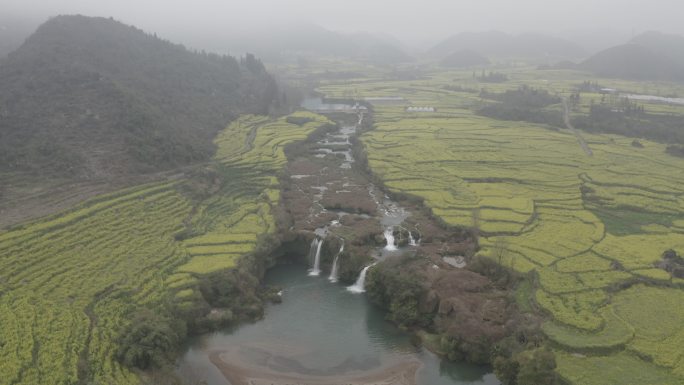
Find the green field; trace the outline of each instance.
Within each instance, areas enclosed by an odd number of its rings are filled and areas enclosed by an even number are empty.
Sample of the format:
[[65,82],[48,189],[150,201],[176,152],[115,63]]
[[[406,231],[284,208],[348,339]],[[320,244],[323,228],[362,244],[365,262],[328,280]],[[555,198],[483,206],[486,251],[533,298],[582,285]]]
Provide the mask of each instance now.
[[[479,228],[481,253],[512,269],[525,273],[534,271],[536,279],[535,305],[549,318],[542,328],[558,353],[558,373],[573,384],[684,384],[684,312],[684,282],[653,266],[669,248],[684,254],[684,160],[665,154],[665,144],[642,140],[643,149],[632,146],[633,138],[582,133],[594,155],[587,156],[570,130],[528,123],[495,120],[475,115],[471,109],[482,103],[478,95],[480,87],[499,92],[525,84],[561,94],[570,93],[575,85],[592,77],[578,72],[517,69],[508,71],[510,81],[500,84],[478,84],[470,73],[433,71],[420,80],[393,81],[369,79],[358,83],[328,83],[319,89],[328,96],[402,96],[407,100],[404,106],[375,106],[375,128],[362,136],[371,169],[392,192],[418,197],[447,225]],[[659,94],[683,91],[680,85],[628,82],[600,78],[600,84],[640,93]],[[684,116],[684,108],[646,103],[647,110]],[[405,105],[437,106],[435,113],[405,113]],[[472,92],[456,92],[444,89],[443,85],[457,85]],[[547,109],[562,112],[560,104]],[[583,103],[587,104],[592,95],[583,95]]]
[[130,320],[130,314],[140,308],[154,308],[170,298],[182,308],[197,299],[197,285],[204,275],[236,266],[240,257],[254,251],[261,236],[276,231],[272,208],[279,200],[277,173],[285,162],[284,145],[304,138],[328,120],[317,115],[297,113],[312,120],[301,126],[287,123],[284,118],[276,120],[247,116],[231,124],[216,140],[218,150],[214,162],[206,166],[215,171],[217,183],[209,196],[198,199],[187,192],[192,181],[184,177],[129,189],[98,197],[63,213],[0,233],[0,381],[4,384],[65,384],[84,383],[111,384],[139,384],[141,378],[115,360],[119,335]]
[[[632,138],[614,135],[581,133],[592,151],[591,157],[582,150],[575,135],[566,129],[529,123],[494,120],[472,113],[483,102],[478,95],[480,87],[497,92],[528,85],[566,96],[583,80],[598,80],[603,86],[656,95],[684,93],[681,85],[596,79],[575,71],[540,71],[525,68],[506,70],[508,83],[480,85],[468,71],[431,71],[419,79],[387,80],[381,71],[372,70],[367,78],[323,82],[319,90],[331,97],[401,96],[407,100],[403,105],[377,105],[374,109],[374,128],[361,136],[370,169],[390,191],[419,198],[446,226],[478,228],[480,254],[532,278],[519,292],[518,304],[526,311],[537,311],[546,317],[542,330],[556,354],[558,373],[571,384],[684,384],[684,281],[654,266],[670,248],[684,255],[684,160],[665,153],[666,144],[640,139],[641,147],[634,147]],[[294,114],[302,124],[256,116],[242,116],[217,136],[215,159],[190,174],[97,197],[65,212],[0,232],[0,379],[9,384],[66,384],[91,381],[100,384],[140,384],[140,376],[116,360],[119,338],[136,310],[172,302],[179,309],[193,309],[201,295],[199,286],[208,275],[238,267],[242,257],[258,251],[264,239],[277,231],[273,208],[280,200],[279,172],[286,163],[284,146],[303,139],[329,121],[322,116],[303,112]],[[684,117],[684,107],[646,104],[648,111]],[[598,94],[583,94],[575,114],[585,113]],[[407,105],[437,107],[435,113],[406,113]],[[318,73],[350,63],[323,62]],[[562,105],[551,105],[546,110],[562,112]],[[459,86],[463,91],[445,90],[444,85]],[[303,79],[308,74],[285,68]]]

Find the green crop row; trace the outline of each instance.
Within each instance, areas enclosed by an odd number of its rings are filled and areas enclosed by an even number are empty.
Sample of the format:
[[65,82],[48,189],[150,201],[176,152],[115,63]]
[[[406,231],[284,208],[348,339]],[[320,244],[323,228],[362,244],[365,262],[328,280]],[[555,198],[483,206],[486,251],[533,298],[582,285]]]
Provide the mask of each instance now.
[[[413,81],[375,79],[324,84],[319,90],[329,96],[401,96],[407,105],[438,106],[438,113],[405,113],[403,105],[374,105],[375,128],[361,136],[371,171],[392,191],[415,196],[448,226],[478,227],[480,238],[480,254],[521,272],[534,271],[540,287],[535,296],[537,304],[553,319],[543,327],[546,333],[569,353],[558,353],[559,373],[572,383],[592,385],[602,383],[647,384],[684,382],[681,356],[681,329],[667,329],[684,306],[684,299],[676,299],[678,306],[664,306],[652,317],[645,317],[653,330],[666,330],[667,337],[655,340],[624,312],[622,287],[642,279],[659,285],[682,282],[655,265],[670,248],[684,255],[684,160],[667,155],[664,144],[640,139],[641,147],[632,146],[633,138],[582,133],[593,154],[588,157],[572,132],[523,122],[499,121],[477,116],[469,110],[481,103],[476,92],[484,86],[491,92],[502,92],[526,85],[566,95],[587,75],[570,71],[508,71],[509,82],[481,85],[469,71],[435,70]],[[668,85],[599,79],[600,84],[636,91],[661,90]],[[599,350],[603,356],[584,357],[574,353]],[[683,108],[662,108],[662,113],[684,114]],[[635,363],[628,368],[606,367],[605,379],[599,367]],[[460,86],[463,92],[443,89],[446,84]],[[590,99],[581,99],[581,108],[588,109]],[[638,358],[651,357],[653,363]]]
[[15,385],[95,383],[112,384],[139,384],[139,376],[119,363],[116,358],[120,333],[128,325],[131,312],[142,307],[155,308],[171,295],[176,301],[184,303],[199,298],[197,284],[203,275],[234,267],[241,257],[255,250],[260,236],[276,231],[272,208],[280,199],[277,175],[285,161],[283,147],[294,141],[303,139],[328,120],[316,115],[297,113],[311,118],[311,122],[301,126],[287,123],[285,117],[274,121],[264,117],[249,116],[238,119],[218,136],[216,162],[206,166],[215,170],[217,187],[208,198],[194,202],[181,192],[192,179],[150,184],[97,197],[66,212],[24,225],[0,234],[0,382]]

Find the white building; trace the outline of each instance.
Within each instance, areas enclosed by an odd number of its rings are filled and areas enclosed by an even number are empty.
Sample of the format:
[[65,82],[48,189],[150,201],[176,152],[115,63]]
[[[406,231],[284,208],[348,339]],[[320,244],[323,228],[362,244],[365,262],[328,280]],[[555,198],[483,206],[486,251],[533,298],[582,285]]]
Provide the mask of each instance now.
[[424,106],[408,106],[410,107],[406,107],[405,111],[408,112],[435,112],[438,110],[434,107]]

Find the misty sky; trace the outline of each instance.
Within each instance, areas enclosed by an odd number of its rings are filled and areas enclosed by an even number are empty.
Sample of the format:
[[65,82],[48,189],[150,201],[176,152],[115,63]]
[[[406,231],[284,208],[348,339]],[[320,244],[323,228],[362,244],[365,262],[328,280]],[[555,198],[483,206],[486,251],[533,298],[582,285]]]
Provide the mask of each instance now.
[[258,22],[281,23],[289,21],[309,21],[334,30],[350,32],[359,31],[386,32],[411,43],[440,38],[459,32],[497,30],[512,32],[542,31],[557,34],[566,34],[583,29],[591,31],[610,30],[629,34],[652,30],[684,34],[684,0],[422,0],[413,2],[392,0],[250,0],[246,1],[222,0],[0,0],[0,12],[45,18],[52,15],[70,13],[113,17],[128,24],[132,24],[152,32],[175,35],[174,31],[192,30],[198,33],[208,33],[219,28]]

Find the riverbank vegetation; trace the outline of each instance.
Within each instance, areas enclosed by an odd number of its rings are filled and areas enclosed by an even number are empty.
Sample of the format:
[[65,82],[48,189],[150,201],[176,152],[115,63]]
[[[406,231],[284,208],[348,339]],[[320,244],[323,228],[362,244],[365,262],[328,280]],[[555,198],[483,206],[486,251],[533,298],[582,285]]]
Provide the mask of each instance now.
[[[493,261],[478,257],[468,269],[451,269],[437,265],[424,255],[420,254],[386,259],[371,269],[366,284],[367,295],[372,302],[388,312],[387,319],[401,327],[414,331],[424,346],[447,359],[482,365],[491,364],[499,379],[506,384],[533,385],[551,385],[557,383],[556,364],[554,354],[548,347],[542,347],[543,340],[539,326],[540,319],[518,305],[512,293],[515,287],[525,285],[521,276],[498,265]],[[489,278],[506,276],[506,284],[500,286]]]

